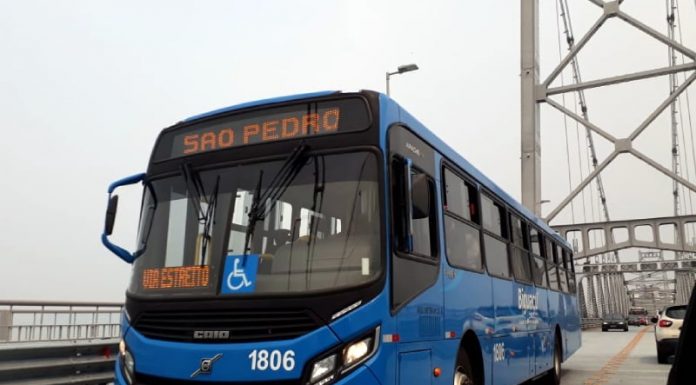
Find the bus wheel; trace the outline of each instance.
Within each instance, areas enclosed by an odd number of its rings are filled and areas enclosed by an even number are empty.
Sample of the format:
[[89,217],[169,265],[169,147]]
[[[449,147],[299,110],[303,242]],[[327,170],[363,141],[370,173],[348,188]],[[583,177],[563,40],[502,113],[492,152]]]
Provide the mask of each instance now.
[[560,385],[561,375],[561,362],[562,358],[561,353],[562,348],[561,346],[560,339],[557,337],[554,346],[553,364],[553,368],[549,371],[547,375],[547,379],[546,383],[549,385]]
[[460,350],[456,368],[455,369],[453,385],[475,385],[473,372],[469,358],[465,349]]

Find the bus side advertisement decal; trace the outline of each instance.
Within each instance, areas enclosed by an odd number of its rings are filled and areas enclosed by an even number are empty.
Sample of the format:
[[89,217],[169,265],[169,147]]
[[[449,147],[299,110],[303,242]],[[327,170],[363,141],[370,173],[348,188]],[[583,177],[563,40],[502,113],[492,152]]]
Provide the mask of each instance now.
[[538,293],[531,294],[525,293],[523,289],[519,287],[518,292],[518,308],[521,310],[527,310],[534,311],[538,310]]

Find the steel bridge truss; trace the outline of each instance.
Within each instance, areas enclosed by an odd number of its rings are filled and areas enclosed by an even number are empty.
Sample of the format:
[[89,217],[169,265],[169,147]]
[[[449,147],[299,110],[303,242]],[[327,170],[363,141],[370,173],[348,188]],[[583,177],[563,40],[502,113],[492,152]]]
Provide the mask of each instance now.
[[[627,138],[617,138],[604,129],[572,111],[550,98],[550,96],[641,80],[661,76],[696,70],[696,52],[646,25],[622,10],[619,1],[604,2],[600,0],[588,0],[594,4],[603,8],[604,12],[581,39],[577,41],[566,55],[543,82],[536,83],[532,92],[523,93],[523,111],[526,102],[534,105],[534,109],[538,109],[538,104],[544,102],[613,144],[615,149],[600,163],[593,170],[557,207],[552,210],[546,218],[547,223],[554,218],[617,157],[622,154],[631,154],[653,168],[692,191],[696,192],[696,185],[633,147],[633,143],[644,130],[663,112],[696,80],[696,72],[690,74],[682,84],[675,88],[671,94],[651,113],[643,121]],[[556,87],[550,87],[553,82],[609,19],[620,19],[660,42],[689,58],[692,62],[683,64],[573,84]],[[541,202],[541,196],[528,198],[536,190],[523,187],[522,194],[522,201]],[[522,175],[529,174],[524,169],[535,165],[522,161]],[[524,96],[534,96],[534,100],[524,100]],[[538,118],[536,123],[538,133]],[[526,156],[523,151],[523,161]],[[541,211],[535,206],[537,212]]]
[[[641,247],[679,252],[696,252],[696,245],[689,238],[696,229],[696,214],[686,216],[680,216],[626,220],[552,226],[557,232],[567,239],[573,238],[580,239],[580,244],[576,246],[574,257],[577,260],[629,248]],[[597,240],[594,245],[589,244],[591,239]]]
[[[582,266],[582,271],[584,275],[614,273],[636,273],[655,272],[678,271],[683,271],[690,272],[696,270],[696,260],[691,259],[689,260],[672,260],[657,262],[641,262],[619,263],[595,264]],[[669,282],[661,279],[655,282]]]
[[[696,229],[696,215],[680,216],[553,226],[565,239],[580,239],[574,258],[578,261],[585,260],[584,264],[577,265],[579,275],[576,279],[583,317],[588,318],[600,317],[609,313],[619,313],[626,314],[630,305],[643,306],[653,312],[673,303],[687,303],[692,289],[696,281],[696,259],[688,258],[665,260],[660,252],[640,252],[640,262],[590,263],[590,258],[596,256],[629,248],[645,248],[674,251],[683,257],[692,256],[696,249],[696,244],[691,241],[689,237]],[[638,274],[636,278],[624,280],[625,274]],[[670,280],[664,275],[668,272],[674,272],[675,278]],[[598,240],[595,245],[590,245],[590,239]]]
[[[696,79],[696,72],[692,73],[626,138],[617,138],[604,129],[553,100],[551,96],[646,79],[661,76],[696,70],[696,52],[650,27],[623,11],[619,1],[587,0],[603,9],[603,13],[583,37],[574,44],[567,54],[553,70],[544,81],[540,81],[538,59],[538,0],[522,0],[521,98],[522,102],[522,203],[541,216],[541,190],[539,104],[546,103],[608,141],[614,145],[614,150],[585,177],[558,206],[553,209],[545,219],[548,222],[555,218],[579,193],[601,174],[613,160],[622,154],[630,154],[692,191],[696,192],[696,185],[634,148],[633,144],[637,137],[689,87]],[[551,87],[554,81],[609,19],[620,19],[651,37],[689,58],[692,62],[678,65],[556,87]]]

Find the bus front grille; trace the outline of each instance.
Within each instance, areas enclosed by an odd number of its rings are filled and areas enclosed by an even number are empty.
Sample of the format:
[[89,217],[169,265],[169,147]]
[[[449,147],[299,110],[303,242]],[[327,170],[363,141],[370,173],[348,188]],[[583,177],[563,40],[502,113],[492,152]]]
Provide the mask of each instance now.
[[134,321],[132,326],[143,335],[150,338],[162,340],[208,343],[243,342],[290,339],[306,334],[321,327],[321,323],[306,310],[199,310],[201,311],[151,312],[144,312]]

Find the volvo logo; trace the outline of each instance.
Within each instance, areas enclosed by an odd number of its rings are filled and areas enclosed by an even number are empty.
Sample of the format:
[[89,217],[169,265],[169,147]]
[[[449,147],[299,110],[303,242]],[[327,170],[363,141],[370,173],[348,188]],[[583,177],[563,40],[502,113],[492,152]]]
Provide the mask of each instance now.
[[200,367],[189,376],[192,378],[200,374],[211,374],[213,367],[213,363],[221,358],[223,355],[221,352],[210,358],[205,358],[201,359]]

